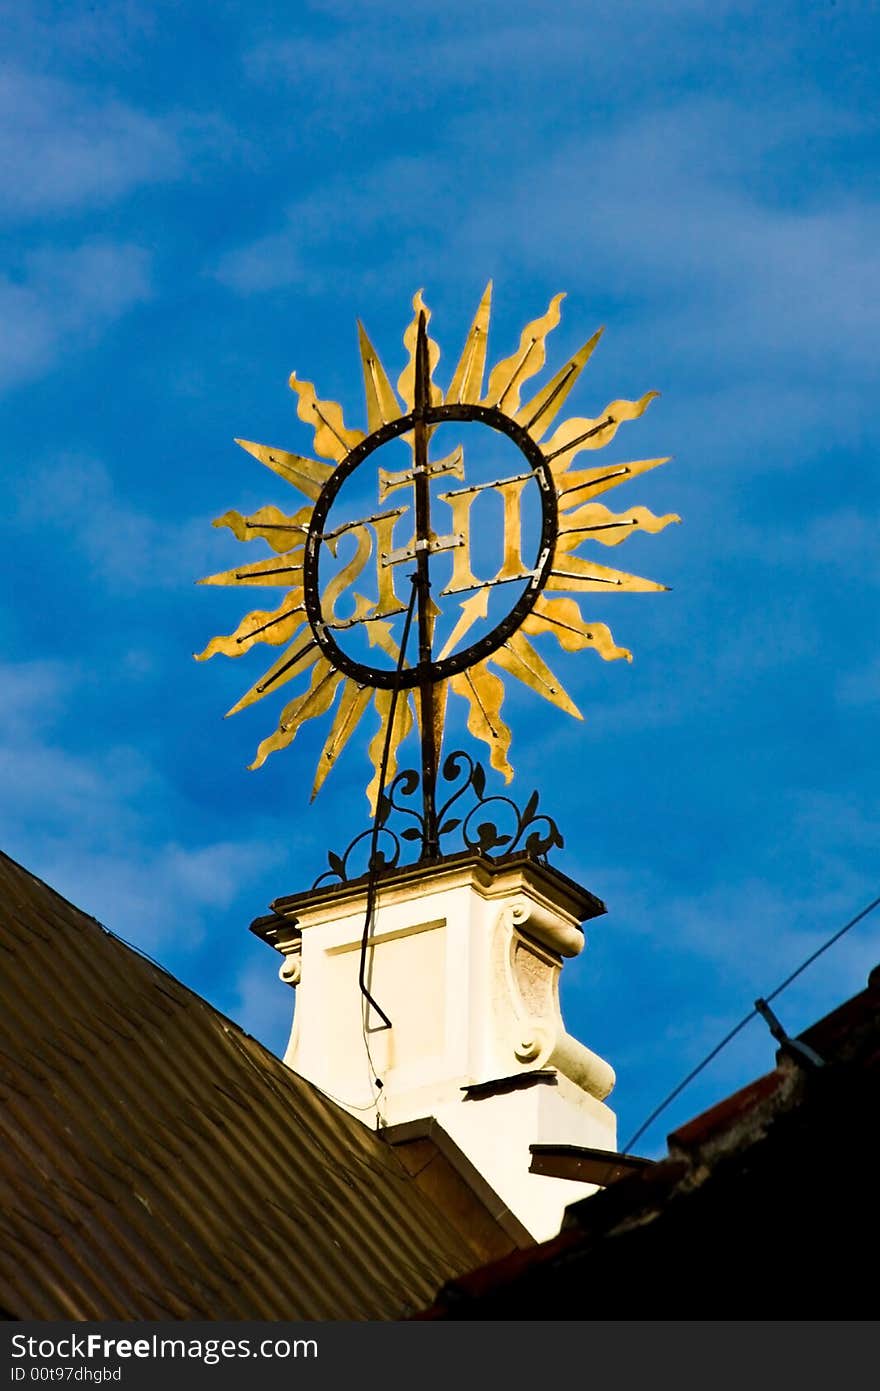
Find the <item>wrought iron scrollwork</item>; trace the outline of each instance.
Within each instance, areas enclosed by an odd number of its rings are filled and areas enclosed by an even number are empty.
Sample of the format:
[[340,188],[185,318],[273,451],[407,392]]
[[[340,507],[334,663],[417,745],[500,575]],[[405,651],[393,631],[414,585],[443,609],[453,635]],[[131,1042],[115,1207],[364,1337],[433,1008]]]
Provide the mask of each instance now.
[[[539,796],[535,790],[522,811],[511,798],[498,793],[486,794],[486,773],[482,765],[461,749],[448,754],[442,766],[442,779],[453,789],[437,813],[436,821],[442,859],[454,853],[441,844],[458,831],[464,849],[496,861],[521,852],[544,864],[551,849],[564,847],[564,840],[553,818],[538,810]],[[359,832],[342,855],[328,852],[328,869],[314,882],[315,889],[324,883],[344,883],[365,877],[372,869],[378,876],[397,868],[402,862],[405,844],[422,845],[421,861],[425,861],[426,829],[423,812],[406,803],[417,798],[421,784],[420,774],[413,768],[398,773],[380,799],[377,811],[380,842],[373,864],[358,869],[357,847],[369,842],[374,828]],[[409,819],[410,824],[393,830],[387,823],[395,815]],[[465,812],[466,802],[457,806],[470,792],[476,800]]]

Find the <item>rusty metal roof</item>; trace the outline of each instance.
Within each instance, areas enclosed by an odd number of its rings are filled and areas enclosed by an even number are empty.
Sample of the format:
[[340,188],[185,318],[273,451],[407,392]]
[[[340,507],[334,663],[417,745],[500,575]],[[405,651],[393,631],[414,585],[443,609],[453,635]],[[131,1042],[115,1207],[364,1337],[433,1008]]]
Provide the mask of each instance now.
[[[92,1319],[121,1318],[395,1319],[430,1303],[440,1284],[486,1260],[459,1222],[457,1231],[388,1144],[290,1070],[239,1027],[11,860],[0,854],[0,1305],[16,1318]],[[513,1246],[502,1234],[496,1251]]]

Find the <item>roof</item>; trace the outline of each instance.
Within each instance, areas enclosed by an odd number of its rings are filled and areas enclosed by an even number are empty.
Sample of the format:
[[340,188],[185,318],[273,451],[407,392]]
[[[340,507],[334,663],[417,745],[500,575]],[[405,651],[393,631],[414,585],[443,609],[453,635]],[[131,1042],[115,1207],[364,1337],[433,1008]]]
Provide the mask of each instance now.
[[874,1318],[877,1295],[863,1272],[872,1268],[880,1236],[876,1128],[880,1051],[880,967],[870,975],[868,987],[799,1036],[824,1063],[813,1068],[791,1049],[779,1049],[776,1068],[669,1135],[668,1158],[632,1173],[569,1208],[560,1235],[530,1250],[519,1251],[447,1284],[434,1304],[418,1317],[434,1319],[717,1318]]
[[[538,893],[544,895],[571,917],[573,925],[580,931],[584,921],[591,920],[608,912],[605,903],[557,868],[523,851],[495,857],[468,850],[452,855],[445,855],[432,866],[426,880],[426,865],[421,861],[383,868],[379,877],[384,903],[394,902],[396,897],[409,900],[414,890],[424,893],[434,881],[450,888],[467,879],[482,891],[500,895],[509,889],[511,878],[522,873]],[[298,915],[319,902],[322,915],[330,908],[342,908],[361,899],[369,877],[367,873],[354,878],[331,882],[336,870],[326,872],[309,890],[276,898],[270,906],[271,912],[255,919],[249,927],[253,933],[273,946],[277,944],[280,930],[288,938],[297,935]]]
[[512,1248],[513,1242],[485,1210],[456,1176],[454,1202],[444,1207],[443,1163],[426,1140],[410,1155],[391,1146],[293,1072],[226,1017],[7,857],[0,854],[0,1284],[0,1307],[15,1318],[66,1319],[395,1319],[428,1303],[444,1281]]

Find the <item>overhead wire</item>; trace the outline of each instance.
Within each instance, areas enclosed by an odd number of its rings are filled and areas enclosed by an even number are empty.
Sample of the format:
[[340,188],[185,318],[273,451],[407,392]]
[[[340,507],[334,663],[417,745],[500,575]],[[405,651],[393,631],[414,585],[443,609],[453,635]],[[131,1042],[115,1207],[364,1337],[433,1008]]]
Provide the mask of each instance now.
[[[742,1030],[751,1020],[759,1015],[759,1009],[755,1005],[724,1037],[706,1056],[666,1097],[650,1114],[626,1143],[622,1153],[630,1153],[632,1148],[653,1123],[681,1093],[719,1054]],[[812,953],[771,992],[762,999],[762,1003],[768,1003],[777,997],[819,957],[880,905],[880,895],[861,910]]]

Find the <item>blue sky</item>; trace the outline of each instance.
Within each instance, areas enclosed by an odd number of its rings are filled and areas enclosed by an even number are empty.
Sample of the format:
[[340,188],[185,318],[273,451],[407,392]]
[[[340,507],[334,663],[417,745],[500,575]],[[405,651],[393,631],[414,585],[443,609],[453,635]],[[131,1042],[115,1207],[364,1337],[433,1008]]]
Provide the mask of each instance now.
[[[351,748],[312,807],[307,804],[322,725],[252,774],[255,744],[274,727],[280,701],[223,722],[220,716],[269,663],[190,658],[244,610],[237,597],[192,581],[239,562],[237,543],[209,523],[228,507],[289,506],[290,494],[232,443],[234,435],[311,452],[286,379],[294,368],[363,423],[355,318],[361,316],[395,379],[413,291],[423,285],[448,376],[486,279],[496,282],[490,361],[513,352],[521,327],[564,289],[563,323],[547,343],[554,368],[601,323],[607,330],[566,411],[594,416],[609,399],[662,391],[646,416],[595,460],[675,456],[608,502],[682,514],[683,525],[597,558],[666,581],[669,595],[620,595],[588,607],[636,657],[632,666],[545,651],[587,718],[580,725],[516,689],[508,696],[519,795],[537,787],[567,836],[558,864],[609,904],[563,987],[568,1027],[616,1065],[621,1139],[750,1006],[877,891],[880,518],[876,369],[880,266],[876,5],[865,3],[463,3],[37,4],[3,4],[0,128],[2,246],[0,380],[5,496],[1,817],[4,849],[280,1050],[291,1010],[272,955],[245,930],[273,897],[306,887],[364,821],[365,755]],[[792,1032],[861,987],[879,951],[870,919],[841,942],[776,1003]],[[773,1063],[769,1034],[754,1022],[643,1140],[654,1153],[671,1127]]]

